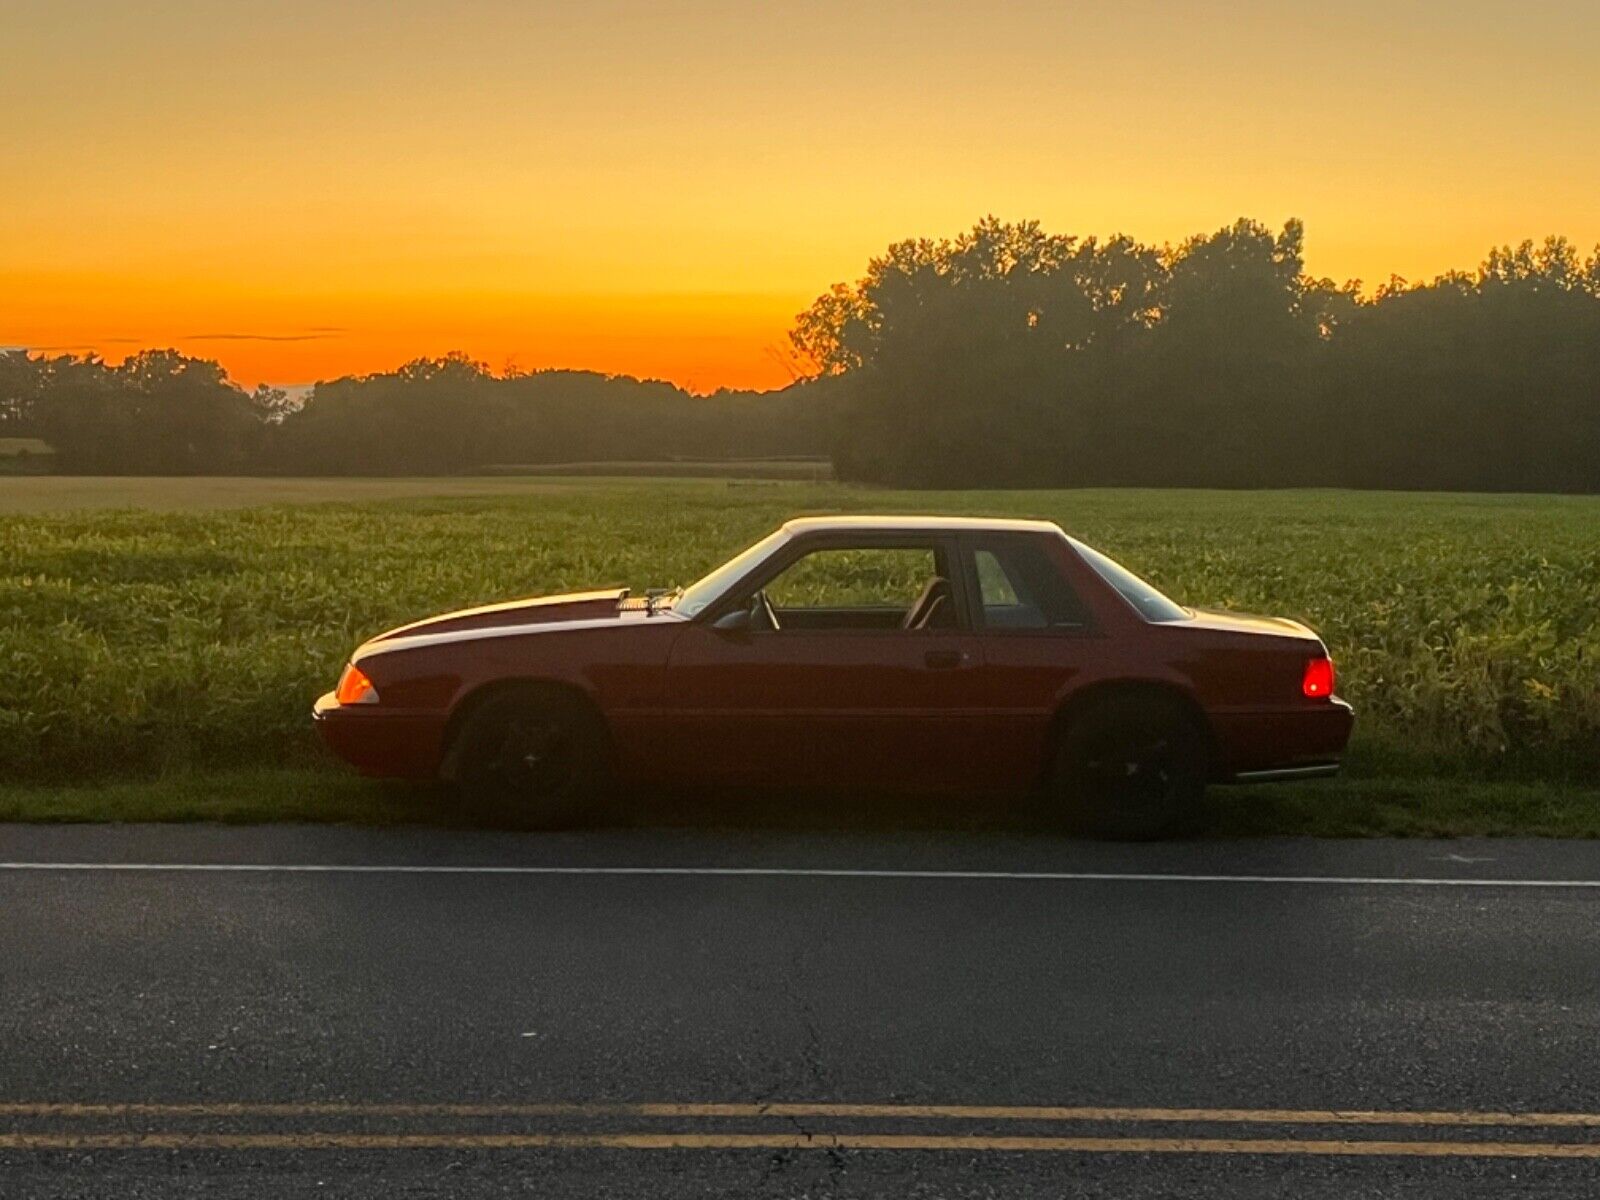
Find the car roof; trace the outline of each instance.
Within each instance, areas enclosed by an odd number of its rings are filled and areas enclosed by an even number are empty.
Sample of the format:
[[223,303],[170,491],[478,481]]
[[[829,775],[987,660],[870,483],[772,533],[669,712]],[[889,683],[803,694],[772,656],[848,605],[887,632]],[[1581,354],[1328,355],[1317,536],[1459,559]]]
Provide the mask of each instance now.
[[834,515],[796,518],[785,523],[782,529],[793,536],[827,532],[1016,532],[1064,536],[1064,531],[1055,523],[1046,520],[915,515]]

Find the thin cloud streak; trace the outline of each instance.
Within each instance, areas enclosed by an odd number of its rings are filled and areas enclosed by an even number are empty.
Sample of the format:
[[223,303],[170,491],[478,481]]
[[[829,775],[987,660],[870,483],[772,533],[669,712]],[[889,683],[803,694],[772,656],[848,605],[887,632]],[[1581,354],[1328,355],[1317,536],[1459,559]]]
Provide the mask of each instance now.
[[333,327],[317,327],[302,333],[290,334],[273,334],[246,332],[229,332],[197,333],[184,335],[180,340],[189,341],[249,341],[272,342],[298,342],[327,339],[341,335],[345,330]]

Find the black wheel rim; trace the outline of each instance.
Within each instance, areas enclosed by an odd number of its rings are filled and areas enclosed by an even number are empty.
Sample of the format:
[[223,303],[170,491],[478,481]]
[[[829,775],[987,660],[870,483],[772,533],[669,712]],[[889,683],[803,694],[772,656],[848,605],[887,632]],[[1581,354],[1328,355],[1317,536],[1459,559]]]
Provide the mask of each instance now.
[[502,726],[487,765],[490,774],[507,789],[534,799],[552,796],[563,791],[572,781],[574,766],[573,742],[569,731],[562,724],[523,717],[512,717]]
[[1179,747],[1168,732],[1160,730],[1118,732],[1105,736],[1086,748],[1078,761],[1078,782],[1119,809],[1128,812],[1158,811],[1170,806],[1182,775]]

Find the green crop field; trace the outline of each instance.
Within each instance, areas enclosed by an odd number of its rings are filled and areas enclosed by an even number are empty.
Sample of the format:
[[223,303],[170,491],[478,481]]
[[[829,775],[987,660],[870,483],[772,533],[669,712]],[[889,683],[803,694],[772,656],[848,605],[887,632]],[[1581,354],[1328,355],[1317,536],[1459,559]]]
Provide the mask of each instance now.
[[[95,810],[94,790],[114,782],[125,797],[153,780],[221,770],[253,779],[270,770],[331,772],[311,732],[308,709],[364,635],[447,608],[594,585],[652,586],[687,582],[793,514],[828,512],[908,511],[1049,517],[1186,602],[1295,616],[1319,630],[1330,645],[1359,719],[1349,778],[1321,793],[1291,791],[1276,811],[1287,812],[1321,794],[1355,806],[1379,797],[1479,796],[1477,819],[1388,821],[1396,830],[1600,832],[1594,801],[1600,778],[1600,498],[1313,492],[1063,491],[1043,492],[888,492],[828,484],[675,480],[369,481],[64,480],[7,478],[0,508],[0,816],[82,816]],[[375,795],[329,775],[334,815],[376,805]],[[1324,832],[1372,830],[1320,814],[1283,826]],[[163,810],[168,815],[229,815],[214,805]],[[305,817],[316,804],[299,793],[289,811]],[[138,816],[139,803],[109,811]]]

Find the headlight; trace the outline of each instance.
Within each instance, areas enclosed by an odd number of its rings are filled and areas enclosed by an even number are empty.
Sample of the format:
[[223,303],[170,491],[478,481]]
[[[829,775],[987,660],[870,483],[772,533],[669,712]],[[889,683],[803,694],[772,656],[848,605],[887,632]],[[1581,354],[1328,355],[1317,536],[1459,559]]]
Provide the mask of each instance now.
[[378,694],[371,681],[353,662],[346,665],[335,690],[336,699],[340,705],[370,704],[378,702]]

